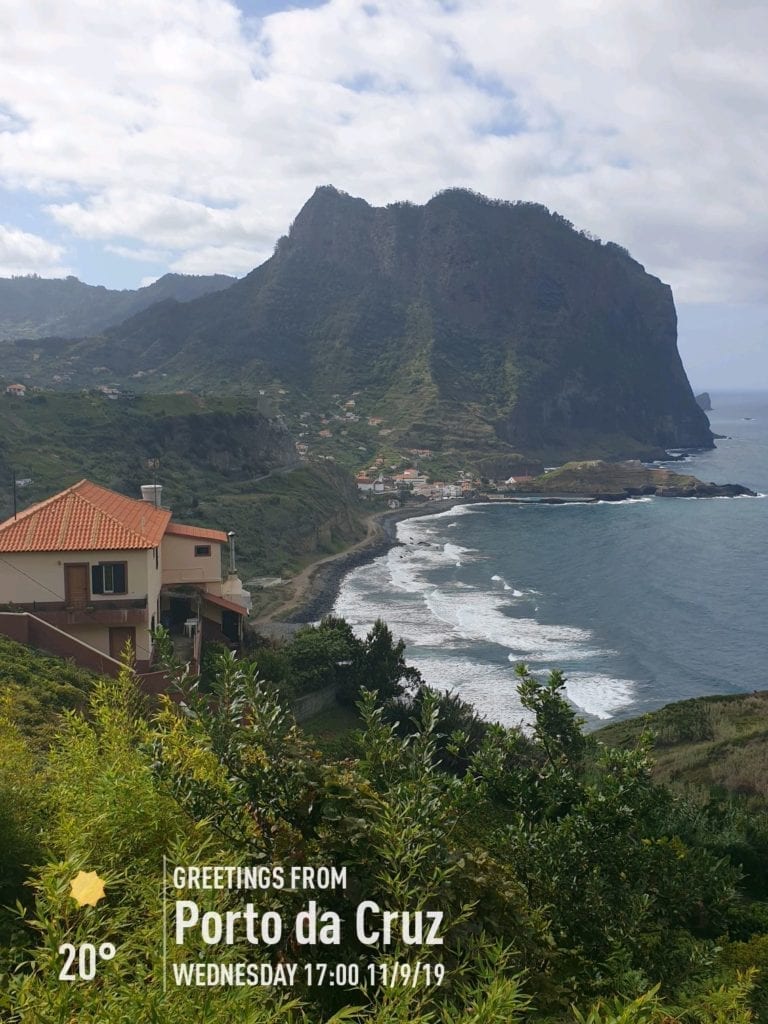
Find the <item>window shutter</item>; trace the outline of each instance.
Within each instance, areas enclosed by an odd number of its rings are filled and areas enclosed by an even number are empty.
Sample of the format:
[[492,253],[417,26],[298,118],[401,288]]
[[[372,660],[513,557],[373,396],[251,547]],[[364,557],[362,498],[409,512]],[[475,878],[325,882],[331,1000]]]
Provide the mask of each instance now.
[[91,567],[91,588],[92,594],[104,594],[103,583],[103,576],[102,567],[99,565],[95,565]]
[[113,566],[113,588],[115,593],[124,593],[127,591],[126,580],[126,566],[122,563],[115,563]]

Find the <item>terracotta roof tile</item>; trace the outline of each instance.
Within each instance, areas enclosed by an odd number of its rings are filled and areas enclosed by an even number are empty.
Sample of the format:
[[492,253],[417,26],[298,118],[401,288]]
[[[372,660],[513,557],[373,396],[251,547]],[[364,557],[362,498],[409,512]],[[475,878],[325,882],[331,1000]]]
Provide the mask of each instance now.
[[171,522],[167,526],[165,533],[168,534],[215,541],[221,543],[225,543],[229,540],[226,533],[218,530]]
[[66,490],[23,511],[0,525],[0,552],[68,551],[148,549],[159,546],[171,516],[170,510],[155,507],[147,502],[127,497],[83,479]]
[[214,604],[243,616],[247,615],[247,609],[243,606],[220,596],[205,591],[202,596],[204,601]]

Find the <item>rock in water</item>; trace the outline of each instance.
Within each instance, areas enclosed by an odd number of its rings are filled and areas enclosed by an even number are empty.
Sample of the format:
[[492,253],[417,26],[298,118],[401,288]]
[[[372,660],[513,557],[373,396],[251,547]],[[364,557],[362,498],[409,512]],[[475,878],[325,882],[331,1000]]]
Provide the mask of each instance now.
[[695,400],[699,406],[703,411],[707,412],[712,410],[711,398],[708,392],[704,392],[695,396]]

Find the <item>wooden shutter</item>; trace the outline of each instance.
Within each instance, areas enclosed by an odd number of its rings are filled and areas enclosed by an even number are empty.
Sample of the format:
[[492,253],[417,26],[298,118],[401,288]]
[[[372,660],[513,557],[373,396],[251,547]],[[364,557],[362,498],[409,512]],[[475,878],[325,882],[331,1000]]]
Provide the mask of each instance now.
[[103,579],[103,571],[101,565],[93,565],[91,568],[91,592],[94,594],[104,594]]
[[113,589],[115,593],[126,593],[127,591],[126,567],[125,563],[113,563]]

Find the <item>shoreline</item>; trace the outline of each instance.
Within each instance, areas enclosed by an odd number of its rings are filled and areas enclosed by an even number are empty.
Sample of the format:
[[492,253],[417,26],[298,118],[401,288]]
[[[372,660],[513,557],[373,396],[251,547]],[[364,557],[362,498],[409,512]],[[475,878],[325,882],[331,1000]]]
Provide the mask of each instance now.
[[593,502],[600,499],[590,496],[574,496],[564,497],[541,496],[525,498],[506,497],[493,499],[474,497],[470,499],[453,498],[430,502],[422,506],[409,506],[394,510],[384,510],[371,514],[368,518],[369,533],[367,537],[336,555],[322,557],[309,565],[291,580],[297,587],[298,593],[283,602],[270,612],[252,621],[254,628],[273,635],[286,635],[303,625],[316,621],[331,612],[344,576],[350,571],[379,557],[398,544],[396,527],[398,523],[411,518],[428,517],[461,505],[484,504],[524,504],[537,503],[560,504]]
[[303,625],[317,621],[332,611],[344,576],[350,571],[379,557],[398,544],[396,527],[398,523],[410,518],[425,518],[459,506],[479,504],[579,504],[632,501],[644,496],[639,488],[637,493],[569,494],[551,495],[520,492],[520,496],[455,498],[429,502],[421,506],[408,506],[403,508],[372,513],[367,517],[368,536],[338,554],[323,557],[311,563],[291,580],[286,582],[295,586],[296,592],[267,614],[251,621],[255,629],[273,635],[290,634]]
[[398,523],[407,519],[430,516],[457,506],[477,502],[453,498],[428,503],[428,507],[414,506],[378,512],[368,516],[369,535],[361,541],[338,554],[315,561],[294,578],[299,590],[298,594],[261,619],[253,620],[255,629],[263,627],[269,632],[280,632],[281,625],[287,627],[284,632],[292,632],[291,628],[314,622],[331,612],[344,576],[350,571],[379,557],[398,544],[396,527]]

